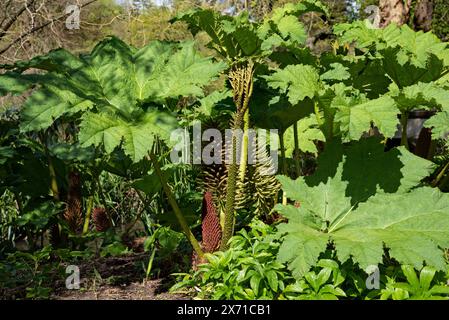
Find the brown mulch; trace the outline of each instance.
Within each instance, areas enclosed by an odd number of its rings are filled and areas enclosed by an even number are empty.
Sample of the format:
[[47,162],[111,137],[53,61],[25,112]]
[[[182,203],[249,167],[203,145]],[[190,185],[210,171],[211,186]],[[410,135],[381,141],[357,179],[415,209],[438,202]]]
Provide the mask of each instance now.
[[167,292],[157,293],[160,289],[162,280],[150,280],[139,283],[133,283],[126,285],[117,286],[107,285],[101,285],[98,287],[93,287],[87,290],[83,289],[79,290],[64,290],[59,292],[51,298],[57,300],[188,300],[189,298],[185,296],[177,294],[172,294]]
[[117,257],[99,258],[88,261],[84,261],[79,263],[81,281],[79,290],[70,290],[66,288],[64,282],[58,283],[55,291],[51,298],[57,300],[186,300],[190,298],[184,295],[168,293],[170,285],[166,280],[168,278],[146,280],[144,269],[148,258],[148,254],[142,253],[133,253],[135,254]]

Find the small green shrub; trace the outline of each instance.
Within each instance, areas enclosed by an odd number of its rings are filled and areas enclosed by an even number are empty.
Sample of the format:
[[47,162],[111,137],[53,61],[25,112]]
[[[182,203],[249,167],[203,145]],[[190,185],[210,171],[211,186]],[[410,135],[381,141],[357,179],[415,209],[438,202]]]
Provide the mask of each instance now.
[[250,231],[240,230],[230,241],[230,249],[224,252],[218,252],[206,255],[208,263],[200,265],[198,269],[193,275],[187,274],[178,274],[182,279],[170,291],[178,292],[188,288],[187,293],[194,287],[198,292],[198,298],[225,299],[277,299],[288,284],[293,281],[284,265],[276,261],[276,255],[279,247],[279,243],[274,236],[274,228],[257,221],[251,224]]

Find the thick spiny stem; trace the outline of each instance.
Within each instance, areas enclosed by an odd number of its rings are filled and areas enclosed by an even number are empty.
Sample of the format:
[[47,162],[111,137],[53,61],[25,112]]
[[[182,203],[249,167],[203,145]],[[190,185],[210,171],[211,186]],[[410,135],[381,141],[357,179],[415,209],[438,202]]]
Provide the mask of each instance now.
[[241,151],[240,163],[239,174],[239,178],[242,183],[244,183],[246,173],[248,158],[248,150],[249,138],[248,134],[249,128],[249,108],[248,108],[245,113],[243,117],[243,137]]
[[220,249],[226,251],[229,247],[229,239],[233,236],[234,228],[234,218],[237,178],[238,169],[237,162],[237,130],[241,128],[244,121],[244,117],[249,107],[249,103],[253,90],[254,63],[249,61],[246,65],[235,68],[230,74],[229,78],[234,94],[234,101],[237,110],[232,135],[232,146],[231,150],[232,162],[230,165],[228,172],[225,212],[223,232],[223,236]]
[[220,249],[224,251],[229,248],[228,242],[233,235],[234,229],[234,220],[235,200],[236,196],[237,176],[237,163],[236,159],[237,153],[237,136],[236,129],[240,129],[242,122],[242,117],[238,114],[235,120],[235,124],[233,129],[232,140],[232,162],[229,167],[228,174],[227,185],[226,198],[223,237]]

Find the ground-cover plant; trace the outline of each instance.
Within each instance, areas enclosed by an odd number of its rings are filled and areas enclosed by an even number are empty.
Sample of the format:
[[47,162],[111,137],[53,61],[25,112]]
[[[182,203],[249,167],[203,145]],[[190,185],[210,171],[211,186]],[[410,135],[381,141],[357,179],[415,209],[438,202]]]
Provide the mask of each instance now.
[[417,275],[414,268],[409,265],[403,265],[401,268],[407,282],[401,282],[389,277],[385,289],[382,289],[380,293],[380,299],[385,299],[402,300],[406,299],[421,300],[429,300],[427,299],[438,300],[449,299],[449,288],[444,277],[438,281],[436,278],[436,269],[428,266],[423,267]]
[[180,281],[170,289],[175,292],[194,290],[199,290],[196,293],[199,298],[224,299],[277,299],[289,283],[293,281],[284,265],[276,261],[276,254],[279,244],[273,236],[274,228],[259,221],[253,221],[248,232],[244,229],[238,232],[230,241],[231,248],[224,252],[220,251],[213,254],[206,254],[207,263],[199,265],[197,270],[193,275],[187,274],[177,274]]
[[53,249],[50,245],[43,248],[32,253],[18,251],[13,253],[9,253],[0,263],[0,296],[9,299],[48,299],[56,282],[63,282],[66,276],[65,269],[67,263],[77,263],[81,257],[83,259],[89,258],[93,253],[89,251],[72,251],[65,249]]
[[413,266],[407,265],[400,265],[389,257],[384,256],[382,262],[377,265],[378,278],[375,287],[368,287],[368,278],[372,270],[362,270],[358,264],[350,259],[343,263],[339,261],[335,250],[331,247],[320,254],[319,258],[308,271],[299,276],[291,273],[286,264],[282,262],[279,243],[282,239],[274,227],[255,220],[249,225],[253,228],[249,231],[241,230],[231,239],[231,246],[229,250],[206,255],[207,261],[199,266],[193,274],[175,273],[177,283],[171,287],[171,291],[190,295],[196,299],[242,299],[246,300],[263,299],[301,300],[374,299],[393,299],[397,300],[412,299],[448,299],[447,275],[443,272],[436,272],[435,268],[424,266],[421,270],[421,276],[417,277]]
[[310,271],[304,275],[304,278],[286,287],[286,288],[283,294],[285,298],[289,299],[308,300],[336,300],[340,297],[346,297],[346,293],[339,286],[345,281],[345,277],[341,273],[339,264],[333,260],[327,259],[318,260],[317,266],[323,268],[317,273]]

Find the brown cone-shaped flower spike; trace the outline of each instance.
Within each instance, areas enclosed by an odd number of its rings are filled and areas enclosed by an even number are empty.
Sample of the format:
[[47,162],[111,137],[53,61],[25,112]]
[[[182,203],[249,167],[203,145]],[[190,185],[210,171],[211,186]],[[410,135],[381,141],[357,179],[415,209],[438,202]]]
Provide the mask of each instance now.
[[219,248],[222,235],[222,231],[219,217],[214,206],[212,193],[209,191],[205,193],[203,200],[202,215],[202,245],[204,252],[211,253],[215,251]]
[[[213,196],[211,192],[207,191],[204,195],[203,199],[202,212],[202,242],[200,243],[202,250],[206,253],[212,253],[216,251],[220,246],[222,235],[222,230],[219,217],[216,211],[213,201]],[[207,260],[199,258],[194,250],[192,257],[192,266],[195,271],[198,265],[207,262]]]
[[110,228],[111,224],[109,218],[106,213],[106,209],[102,208],[97,207],[96,209],[95,207],[92,213],[92,219],[95,227],[98,232],[104,232]]
[[69,227],[72,232],[77,233],[81,230],[83,221],[82,214],[82,200],[81,183],[80,174],[75,171],[71,171],[69,175],[68,192],[67,197],[66,208],[64,213],[64,217],[67,222]]

